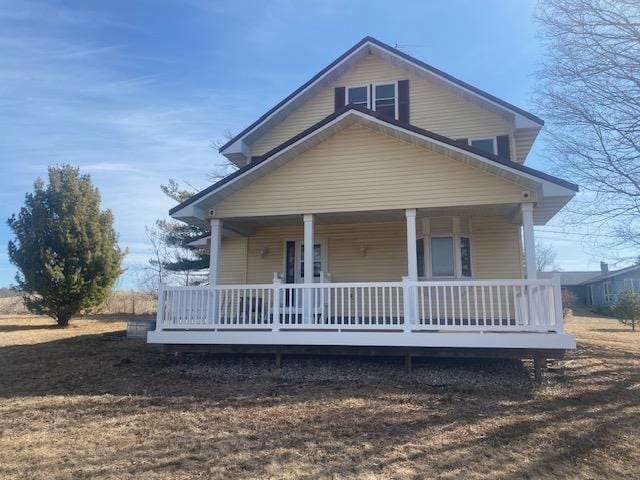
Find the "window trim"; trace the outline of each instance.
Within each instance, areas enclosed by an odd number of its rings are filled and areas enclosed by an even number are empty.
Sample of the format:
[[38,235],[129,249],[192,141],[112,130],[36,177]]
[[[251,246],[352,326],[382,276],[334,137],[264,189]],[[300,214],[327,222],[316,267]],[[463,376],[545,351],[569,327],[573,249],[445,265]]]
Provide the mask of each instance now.
[[[610,281],[605,281],[607,282],[603,282],[603,291],[605,303],[611,303],[615,300],[615,296],[612,291],[611,286],[612,285]],[[607,293],[607,288],[608,286],[609,293]]]
[[628,283],[630,283],[630,287],[629,291],[632,293],[636,293],[634,278],[624,278],[623,281],[623,290],[627,290],[628,288]]
[[468,138],[467,142],[469,146],[473,147],[472,142],[474,141],[491,140],[492,140],[493,144],[493,154],[497,156],[497,136],[492,136],[494,137],[484,137]]
[[345,105],[349,105],[350,104],[349,97],[349,89],[360,88],[365,88],[367,96],[367,104],[366,108],[371,108],[371,90],[370,85],[366,84],[357,84],[355,85],[349,85],[345,86]]
[[371,84],[372,97],[371,102],[371,109],[376,111],[376,103],[377,99],[376,92],[376,86],[394,85],[394,101],[395,105],[394,114],[394,119],[397,120],[399,115],[399,110],[398,87],[398,80],[393,82],[379,82]]
[[[422,240],[424,249],[424,271],[425,275],[417,278],[420,280],[455,279],[464,280],[470,280],[474,279],[474,275],[475,269],[473,265],[474,251],[472,233],[458,234],[428,234],[418,234],[415,240]],[[453,238],[454,260],[454,276],[435,276],[432,274],[431,251],[431,238]],[[461,238],[469,238],[469,248],[471,264],[471,276],[463,276],[462,271]]]

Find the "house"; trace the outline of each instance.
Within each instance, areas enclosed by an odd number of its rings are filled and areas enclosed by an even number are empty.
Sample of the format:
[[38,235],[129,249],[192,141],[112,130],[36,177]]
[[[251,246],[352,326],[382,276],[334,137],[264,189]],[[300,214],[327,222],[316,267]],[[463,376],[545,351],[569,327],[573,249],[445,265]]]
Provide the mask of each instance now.
[[640,264],[635,265],[614,271],[609,271],[608,263],[600,262],[601,270],[593,272],[559,272],[561,280],[561,287],[572,293],[576,297],[576,306],[608,307],[612,306],[618,294],[626,290],[636,293],[640,293]]
[[159,293],[157,328],[147,336],[150,343],[191,345],[316,346],[433,348],[462,353],[535,352],[549,357],[575,347],[574,337],[564,332],[559,280],[536,277],[533,225],[544,225],[574,197],[577,185],[526,166],[526,157],[544,123],[540,118],[370,37],[365,37],[219,149],[221,153],[238,166],[238,170],[171,209],[172,218],[209,229],[210,237],[198,241],[211,249],[209,286],[162,288]]
[[[543,272],[539,272],[539,276],[549,278],[555,276],[559,277],[561,285],[561,289],[563,292],[569,292],[571,296],[571,301],[572,305],[565,305],[565,307],[579,306],[583,306],[587,305],[588,287],[583,283],[601,274],[600,270],[597,271],[565,271]],[[564,297],[566,302],[569,297]]]

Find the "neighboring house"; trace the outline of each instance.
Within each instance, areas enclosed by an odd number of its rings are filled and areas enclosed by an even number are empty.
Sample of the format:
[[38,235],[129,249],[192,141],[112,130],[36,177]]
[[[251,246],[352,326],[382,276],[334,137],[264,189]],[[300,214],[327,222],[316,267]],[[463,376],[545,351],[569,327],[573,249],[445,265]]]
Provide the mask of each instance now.
[[589,292],[588,287],[583,283],[600,275],[602,271],[559,271],[557,272],[541,272],[539,276],[550,278],[555,275],[560,278],[561,288],[571,293],[574,298],[573,299],[574,304],[570,306],[584,306],[588,304],[588,296]]
[[572,292],[576,297],[578,301],[578,305],[598,307],[611,307],[619,294],[626,290],[636,293],[640,293],[640,264],[613,271],[609,271],[608,264],[601,262],[601,270],[597,272],[574,272],[577,274],[583,274],[584,279],[578,283],[572,282],[571,284],[565,281],[564,276],[564,272],[560,272],[562,287]]
[[564,333],[559,280],[536,278],[533,225],[545,225],[579,191],[576,185],[524,165],[528,153],[543,124],[542,119],[367,36],[219,149],[240,169],[170,210],[172,218],[210,229],[211,236],[198,242],[211,248],[210,286],[166,288],[160,290],[157,329],[148,335],[148,342],[169,344],[302,345],[427,347],[561,352],[576,345],[573,336]]

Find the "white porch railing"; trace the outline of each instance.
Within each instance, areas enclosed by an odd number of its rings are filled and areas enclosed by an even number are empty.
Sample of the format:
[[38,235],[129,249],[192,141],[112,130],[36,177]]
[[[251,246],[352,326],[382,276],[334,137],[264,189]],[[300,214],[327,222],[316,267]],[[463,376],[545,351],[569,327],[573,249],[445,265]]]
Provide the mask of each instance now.
[[531,280],[434,281],[418,282],[348,283],[284,284],[276,281],[272,284],[219,286],[213,287],[162,287],[159,292],[157,322],[156,330],[228,330],[245,329],[268,330],[324,330],[351,331],[355,330],[454,331],[493,331],[562,332],[563,324],[559,279]]

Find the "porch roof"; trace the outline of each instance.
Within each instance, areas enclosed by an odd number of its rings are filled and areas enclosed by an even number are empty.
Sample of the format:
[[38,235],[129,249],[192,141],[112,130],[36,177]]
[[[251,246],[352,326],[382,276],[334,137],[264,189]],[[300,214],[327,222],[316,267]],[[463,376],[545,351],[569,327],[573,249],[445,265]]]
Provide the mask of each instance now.
[[441,135],[386,117],[363,107],[349,105],[336,111],[311,127],[296,135],[263,155],[252,158],[250,163],[203,190],[171,209],[169,213],[175,218],[190,222],[207,218],[203,209],[232,193],[242,188],[259,177],[265,175],[290,159],[311,148],[337,131],[358,122],[419,146],[438,151],[479,167],[519,184],[526,188],[539,188],[544,201],[538,204],[538,221],[545,222],[549,219],[572,198],[578,190],[578,186],[570,182],[509,160],[504,159]]

